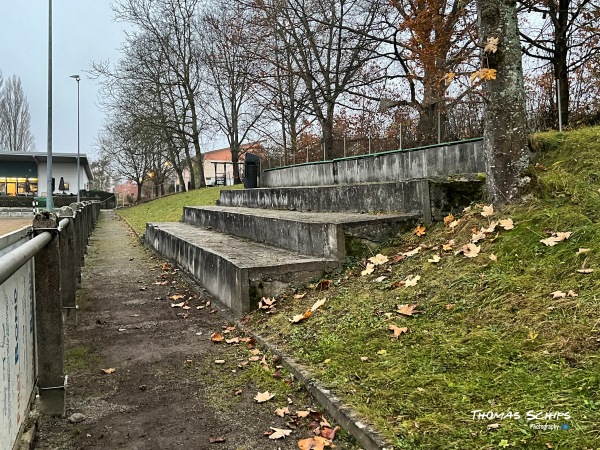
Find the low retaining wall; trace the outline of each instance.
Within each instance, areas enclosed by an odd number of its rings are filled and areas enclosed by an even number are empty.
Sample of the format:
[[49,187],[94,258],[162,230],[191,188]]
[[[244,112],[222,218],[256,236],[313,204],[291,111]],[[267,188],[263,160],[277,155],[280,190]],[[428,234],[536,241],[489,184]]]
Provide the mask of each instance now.
[[9,218],[30,217],[32,221],[35,214],[32,207],[26,208],[0,207],[0,218]]
[[344,184],[400,181],[412,179],[440,177],[451,175],[482,173],[486,171],[482,138],[431,146],[337,159],[330,161],[310,163],[267,170],[262,173],[261,180],[262,187],[318,186]]

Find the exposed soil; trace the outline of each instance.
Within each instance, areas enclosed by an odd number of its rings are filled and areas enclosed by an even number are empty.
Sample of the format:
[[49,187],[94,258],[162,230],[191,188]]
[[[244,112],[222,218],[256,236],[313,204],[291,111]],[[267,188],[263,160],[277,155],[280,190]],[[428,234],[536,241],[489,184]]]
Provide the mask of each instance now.
[[[176,448],[240,450],[249,449],[298,449],[298,440],[311,437],[310,427],[322,421],[318,408],[299,385],[276,367],[278,362],[269,355],[252,355],[253,341],[233,344],[211,342],[210,335],[219,331],[225,339],[246,337],[236,329],[230,329],[208,296],[192,290],[172,268],[149,252],[111,211],[102,211],[99,223],[91,238],[81,288],[78,292],[79,322],[77,327],[71,326],[66,330],[67,418],[40,418],[35,449],[172,449]],[[278,417],[274,409],[285,406],[293,413],[297,410],[314,410],[308,418]],[[286,439],[270,440],[265,434],[271,427],[294,430]],[[340,431],[335,439],[336,448],[349,449],[358,448],[344,432]],[[255,394],[267,390],[276,394],[272,400],[259,404],[254,399]],[[71,424],[67,419],[72,413],[82,413],[87,418],[81,423]],[[188,309],[171,306],[186,301]],[[211,443],[211,437],[223,438],[224,442]],[[114,373],[106,374],[101,370],[115,368]],[[259,361],[249,361],[254,356],[259,356]]]
[[33,222],[33,218],[0,218],[0,236],[9,233],[26,226],[31,226]]

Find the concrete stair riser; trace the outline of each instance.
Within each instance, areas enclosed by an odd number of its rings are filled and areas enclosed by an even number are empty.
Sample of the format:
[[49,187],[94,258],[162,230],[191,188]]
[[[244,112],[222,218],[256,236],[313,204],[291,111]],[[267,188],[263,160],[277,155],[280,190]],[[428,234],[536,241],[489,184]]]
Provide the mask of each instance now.
[[336,269],[340,263],[336,260],[320,258],[312,258],[284,251],[280,249],[201,229],[188,224],[176,223],[147,223],[145,238],[146,242],[164,256],[174,262],[229,308],[238,316],[243,315],[255,307],[261,296],[274,296],[293,284],[304,282],[309,279],[321,276],[324,272]]

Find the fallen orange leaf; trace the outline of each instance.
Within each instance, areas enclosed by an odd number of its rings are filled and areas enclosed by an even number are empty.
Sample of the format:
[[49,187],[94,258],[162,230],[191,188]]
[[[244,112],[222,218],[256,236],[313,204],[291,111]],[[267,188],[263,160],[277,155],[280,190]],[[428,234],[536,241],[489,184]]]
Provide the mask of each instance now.
[[408,332],[408,328],[406,327],[399,327],[393,324],[390,324],[388,328],[393,332],[392,338],[399,338],[400,335]]
[[220,333],[216,332],[212,334],[211,333],[210,340],[213,342],[219,342],[223,341],[224,338],[223,337]]

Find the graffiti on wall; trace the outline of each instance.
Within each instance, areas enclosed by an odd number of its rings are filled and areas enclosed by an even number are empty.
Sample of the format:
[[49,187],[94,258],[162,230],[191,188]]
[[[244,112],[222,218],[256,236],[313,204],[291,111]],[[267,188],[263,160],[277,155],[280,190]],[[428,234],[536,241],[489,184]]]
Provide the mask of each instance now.
[[33,262],[31,261],[22,267],[5,282],[0,287],[0,450],[11,450],[28,411],[30,398],[34,388],[35,376],[34,349],[34,306],[33,283]]

